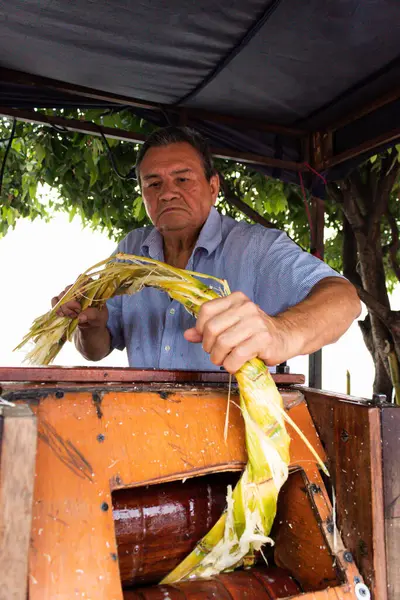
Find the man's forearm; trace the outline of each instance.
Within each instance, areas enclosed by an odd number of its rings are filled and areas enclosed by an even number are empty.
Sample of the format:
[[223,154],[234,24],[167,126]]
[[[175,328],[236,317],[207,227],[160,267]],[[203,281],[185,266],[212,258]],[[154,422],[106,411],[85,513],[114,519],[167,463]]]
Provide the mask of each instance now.
[[76,348],[87,360],[94,361],[98,361],[107,356],[111,351],[111,336],[107,327],[98,327],[94,328],[78,328],[75,333],[74,340]]
[[297,305],[276,316],[282,328],[287,332],[291,341],[291,357],[302,354],[310,354],[324,346],[333,343],[339,339],[361,312],[361,305],[355,288],[346,280],[331,277],[323,280],[316,285],[306,299]]

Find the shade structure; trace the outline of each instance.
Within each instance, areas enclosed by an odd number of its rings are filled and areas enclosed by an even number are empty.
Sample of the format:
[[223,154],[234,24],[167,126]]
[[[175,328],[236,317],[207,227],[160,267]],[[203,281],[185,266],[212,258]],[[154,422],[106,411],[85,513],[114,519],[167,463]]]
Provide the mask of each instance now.
[[[329,178],[341,177],[366,156],[400,139],[400,4],[397,0],[212,0],[117,0],[51,0],[1,0],[0,5],[0,106],[13,108],[115,106],[127,105],[136,113],[160,125],[170,122],[187,122],[207,134],[213,146],[298,163],[311,162],[304,143],[310,133],[317,133],[323,156],[317,167]],[[262,167],[270,174],[288,180],[297,180],[297,173],[283,167]]]

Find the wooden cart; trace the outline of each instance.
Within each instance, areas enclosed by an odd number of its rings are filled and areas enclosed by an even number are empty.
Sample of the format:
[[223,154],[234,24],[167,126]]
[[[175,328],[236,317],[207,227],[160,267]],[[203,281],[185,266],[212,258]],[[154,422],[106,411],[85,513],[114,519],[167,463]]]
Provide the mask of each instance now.
[[[399,480],[395,477],[396,449],[400,431],[400,412],[397,407],[300,387],[303,377],[287,374],[277,376],[287,411],[322,455],[326,452],[332,479],[324,482],[311,454],[292,430],[290,476],[280,495],[278,513],[272,534],[275,544],[268,554],[269,567],[261,564],[254,570],[223,575],[212,581],[189,582],[173,586],[153,586],[191,549],[224,509],[226,484],[235,482],[246,461],[243,422],[239,411],[233,403],[227,444],[223,436],[227,391],[225,373],[158,372],[116,369],[4,368],[0,369],[1,397],[12,404],[1,407],[0,558],[3,574],[0,586],[0,600],[25,600],[27,587],[29,600],[107,600],[169,598],[251,598],[358,599],[394,600],[400,596],[400,579],[394,565],[399,550],[398,519]],[[332,498],[336,498],[336,520],[332,507]]]

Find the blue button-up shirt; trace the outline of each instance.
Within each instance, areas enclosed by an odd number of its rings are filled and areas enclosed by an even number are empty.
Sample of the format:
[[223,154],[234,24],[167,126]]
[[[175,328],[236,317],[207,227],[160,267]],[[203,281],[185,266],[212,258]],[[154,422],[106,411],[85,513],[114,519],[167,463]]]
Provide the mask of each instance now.
[[[236,221],[229,217],[220,215],[213,206],[203,227],[186,268],[227,280],[231,291],[242,291],[266,313],[273,316],[302,301],[309,293],[313,286],[327,276],[340,276],[324,263],[301,249],[284,232]],[[195,325],[195,319],[176,301],[171,301],[167,293],[151,288],[146,288],[132,296],[118,296],[108,301],[109,318],[108,325],[111,335],[113,348],[127,349],[129,365],[136,368],[207,370],[218,370],[200,344],[194,344],[184,340],[183,331]],[[160,261],[164,260],[162,235],[153,227],[146,227],[131,231],[119,245],[117,251],[149,257]],[[211,279],[208,284],[215,286]]]

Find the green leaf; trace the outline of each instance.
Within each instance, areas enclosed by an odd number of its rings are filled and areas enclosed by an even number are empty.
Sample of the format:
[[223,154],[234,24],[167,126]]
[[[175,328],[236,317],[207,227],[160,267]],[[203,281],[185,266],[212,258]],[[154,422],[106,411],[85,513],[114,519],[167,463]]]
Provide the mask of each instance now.
[[145,211],[142,198],[141,195],[134,200],[133,205],[133,215],[136,221],[142,221],[145,215]]
[[40,164],[42,163],[45,157],[46,153],[44,146],[39,143],[38,142],[35,146],[35,154],[37,162]]
[[37,182],[31,182],[28,189],[29,191],[29,196],[31,200],[34,200],[36,198],[37,188]]

